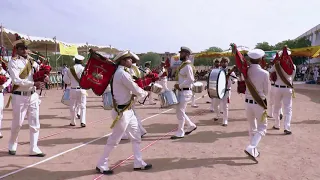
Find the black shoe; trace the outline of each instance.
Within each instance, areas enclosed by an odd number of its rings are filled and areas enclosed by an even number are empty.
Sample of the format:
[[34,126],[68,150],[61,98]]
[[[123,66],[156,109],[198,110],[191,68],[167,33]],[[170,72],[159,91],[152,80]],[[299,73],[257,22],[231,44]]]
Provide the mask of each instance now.
[[148,133],[146,131],[145,133],[141,135],[141,138]]
[[0,139],[3,138],[3,135],[0,135]]
[[16,151],[13,151],[9,150],[8,154],[9,152],[9,155],[16,155]]
[[148,170],[152,168],[152,165],[151,164],[147,164],[146,166],[139,168],[134,168],[134,172],[135,171]]
[[274,126],[272,128],[276,130],[280,130],[281,129]]
[[292,132],[288,130],[284,130],[285,135],[289,135],[293,133]]
[[218,118],[214,118],[214,121],[218,121]]
[[113,174],[113,170],[110,170],[102,171],[97,167],[96,166],[96,171],[99,173],[107,175],[109,175]]
[[189,135],[190,134],[197,129],[197,125],[193,130],[186,132],[185,131],[185,135]]
[[174,136],[171,136],[170,139],[181,139],[185,137]]
[[280,114],[280,120],[284,119],[283,118],[283,114]]
[[71,126],[75,126],[75,124],[70,123],[69,125]]
[[81,122],[81,127],[86,127],[86,124],[82,123]]
[[[245,150],[244,151],[250,158],[251,159],[257,163],[258,163],[257,159],[248,152]],[[259,155],[256,157],[260,156],[260,152]]]
[[78,114],[77,113],[77,117],[79,120],[81,116]]
[[45,157],[47,155],[43,153],[38,153],[40,154],[33,154],[28,156],[35,157]]
[[220,126],[225,126],[223,127],[229,126],[227,124],[223,124]]

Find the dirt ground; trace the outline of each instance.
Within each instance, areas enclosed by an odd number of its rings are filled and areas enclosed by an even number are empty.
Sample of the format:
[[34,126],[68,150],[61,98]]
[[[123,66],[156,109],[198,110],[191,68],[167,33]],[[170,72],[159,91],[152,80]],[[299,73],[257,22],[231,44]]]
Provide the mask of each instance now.
[[[108,179],[118,180],[122,179],[161,180],[192,180],[196,179],[209,180],[237,180],[242,179],[251,180],[315,180],[320,179],[320,154],[319,150],[320,144],[320,85],[314,85],[298,84],[296,88],[296,97],[293,101],[292,135],[287,136],[283,135],[283,130],[271,130],[275,119],[269,119],[267,136],[263,138],[259,145],[260,155],[258,164],[249,159],[242,150],[249,144],[248,129],[248,124],[246,120],[244,109],[244,95],[238,95],[235,91],[237,86],[233,86],[231,102],[229,106],[229,125],[225,127],[221,126],[221,118],[218,122],[213,121],[214,114],[209,111],[210,104],[206,104],[208,97],[201,98],[207,93],[197,94],[199,108],[193,108],[189,105],[186,112],[197,125],[198,129],[183,139],[177,140],[168,139],[178,125],[174,109],[160,109],[159,100],[155,106],[137,106],[139,116],[143,119],[143,124],[148,133],[143,139],[141,146],[144,160],[154,166],[152,170],[141,172],[133,172],[132,149],[129,141],[122,141],[111,155],[110,165],[115,166],[115,175],[107,176],[96,174],[95,170],[96,164],[102,152],[108,136],[111,131],[110,127],[111,123],[110,112],[102,109],[102,97],[97,97],[90,90],[87,105],[87,128],[80,128],[79,119],[76,127],[69,127],[69,108],[60,102],[63,91],[54,89],[47,91],[46,97],[41,98],[40,115],[41,126],[39,146],[47,156],[42,158],[29,157],[29,132],[26,120],[19,134],[19,144],[16,157],[8,155],[7,148],[10,131],[12,112],[11,107],[4,110],[4,116],[2,130],[4,136],[0,141],[0,178],[14,180],[31,180]],[[5,103],[8,98],[8,93],[5,97]]]

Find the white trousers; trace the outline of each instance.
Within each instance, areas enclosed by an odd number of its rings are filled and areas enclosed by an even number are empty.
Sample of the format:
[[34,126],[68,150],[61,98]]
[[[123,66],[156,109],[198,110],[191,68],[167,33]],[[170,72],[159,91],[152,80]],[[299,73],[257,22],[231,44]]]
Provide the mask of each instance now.
[[159,84],[163,87],[163,91],[168,91],[169,90],[167,84],[167,78],[164,78],[157,82]]
[[[138,121],[138,126],[140,130],[141,134],[142,135],[148,132],[146,130],[142,125],[142,122],[140,117],[138,116],[136,111],[134,107],[134,106],[133,104],[132,109],[133,110],[135,117],[136,115],[137,123]],[[129,139],[128,133],[124,132],[123,137],[122,135],[122,139]]]
[[0,135],[2,135],[1,132],[2,125],[3,115],[4,101],[3,93],[0,93]]
[[[226,93],[224,97],[220,100],[220,109],[222,110],[223,114],[223,124],[228,124],[228,110],[229,106],[228,101],[228,97],[229,99],[231,95],[231,91],[226,91]],[[220,110],[215,112],[217,113],[217,116],[220,115]]]
[[250,142],[249,146],[247,146],[246,150],[252,155],[256,158],[258,154],[257,147],[262,137],[266,135],[267,127],[267,118],[266,118],[262,120],[261,118],[264,111],[264,109],[260,106],[258,104],[254,104],[246,103],[245,107],[247,119],[249,123],[249,134]]
[[[70,108],[71,120],[71,124],[75,125],[76,123],[76,116],[78,113],[79,110],[80,112],[80,122],[86,124],[86,90],[80,89],[70,89]],[[78,108],[80,109],[77,109]]]
[[186,108],[188,103],[193,95],[192,91],[190,90],[186,90],[188,91],[179,91],[178,96],[179,103],[180,104],[176,105],[176,114],[178,121],[178,129],[175,134],[175,136],[182,137],[185,135],[184,126],[186,121],[188,128],[186,129],[191,130],[197,126],[190,120],[190,119],[186,114]]
[[37,154],[42,153],[38,147],[37,142],[38,144],[39,132],[40,128],[39,115],[39,96],[36,92],[30,96],[24,96],[12,94],[12,108],[13,116],[11,128],[11,136],[9,142],[9,148],[7,148],[11,151],[16,151],[17,149],[18,138],[18,134],[23,124],[26,114],[27,116],[30,132],[30,154]]
[[[143,167],[147,165],[142,159],[142,155],[140,150],[141,138],[141,133],[139,128],[138,127],[138,122],[133,110],[128,110],[123,113],[123,115],[120,119],[116,124],[112,130],[112,133],[109,137],[105,146],[104,151],[99,161],[98,162],[97,167],[101,169],[102,170],[109,170],[108,159],[109,161],[109,156],[112,151],[119,143],[121,139],[121,138],[125,132],[128,134],[132,143],[132,147],[134,155],[134,168],[138,168]],[[112,116],[115,120],[116,114],[116,113],[113,108],[112,112]]]
[[274,113],[276,117],[275,118],[275,126],[276,128],[280,128],[280,118],[279,118],[281,106],[283,103],[284,122],[284,129],[289,131],[291,130],[290,128],[292,116],[292,89],[290,88],[279,88],[275,87],[275,98]]
[[[268,96],[267,106],[269,107],[267,107],[268,111],[268,116],[273,117],[275,108],[274,109],[275,99],[275,91],[276,87],[272,86],[271,87],[270,92]],[[282,109],[281,107],[280,110],[280,114],[283,114]]]
[[210,110],[215,112],[216,114],[216,118],[219,118],[220,116],[220,107],[221,109],[220,104],[220,102],[221,100],[217,98],[212,98],[211,101],[211,105]]
[[195,99],[195,93],[193,92],[191,99],[191,104],[192,106],[196,106]]

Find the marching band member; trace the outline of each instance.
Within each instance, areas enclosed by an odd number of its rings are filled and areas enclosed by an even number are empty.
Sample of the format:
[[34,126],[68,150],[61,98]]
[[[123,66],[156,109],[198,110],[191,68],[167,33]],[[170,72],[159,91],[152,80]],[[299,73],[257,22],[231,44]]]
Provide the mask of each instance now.
[[231,95],[231,84],[233,84],[236,82],[237,78],[235,73],[233,72],[229,73],[227,69],[227,67],[230,61],[229,58],[225,57],[223,57],[220,62],[221,68],[225,70],[228,75],[227,78],[227,87],[225,96],[220,101],[220,106],[222,110],[223,114],[223,121],[222,126],[227,126],[228,122],[228,105],[230,101]]
[[11,79],[10,75],[3,69],[1,63],[0,65],[0,74],[4,76],[5,78],[6,76],[6,82],[5,80],[4,84],[0,85],[0,139],[4,137],[3,136],[1,132],[2,121],[3,117],[4,100],[3,92],[4,94],[4,89],[8,87],[11,83],[12,80]]
[[[139,69],[136,64],[140,59],[137,55],[131,52],[132,56],[132,65],[130,69],[130,74],[135,78],[141,78],[141,73]],[[137,119],[139,127],[141,133],[141,137],[142,137],[147,134],[147,131],[143,128],[141,120],[142,119],[138,117],[137,112],[135,109],[135,105],[138,100],[138,98],[135,98],[135,100],[132,106],[132,109]],[[128,134],[125,132],[122,138],[122,140],[124,140],[129,139]]]
[[138,86],[133,80],[130,74],[129,69],[132,65],[132,60],[133,56],[130,51],[125,51],[120,53],[114,58],[114,62],[119,65],[114,75],[111,85],[113,96],[114,107],[112,111],[112,115],[115,120],[112,125],[112,133],[109,137],[103,153],[97,165],[96,170],[101,173],[106,174],[112,174],[113,171],[109,169],[108,162],[110,153],[119,143],[125,131],[127,132],[131,140],[134,154],[134,170],[147,170],[152,168],[152,164],[147,164],[143,161],[140,149],[141,139],[141,133],[139,128],[137,119],[134,112],[131,107],[134,100],[134,96],[142,98],[147,96],[148,92],[145,91]]
[[[33,76],[39,69],[39,65],[28,55],[27,50],[27,45],[28,41],[20,39],[14,42],[15,47],[17,54],[13,59],[9,61],[8,67],[8,71],[14,85],[13,90],[11,97],[8,101],[12,100],[12,108],[13,116],[11,130],[11,136],[9,140],[9,155],[16,155],[18,136],[19,132],[21,128],[26,115],[28,112],[28,120],[30,131],[30,156],[40,157],[44,157],[45,155],[38,147],[37,142],[38,144],[39,132],[40,128],[39,115],[39,102],[40,104],[39,95],[35,91],[35,86],[39,86],[40,81],[35,82]],[[45,75],[44,81],[48,82],[49,79],[47,75]]]
[[[147,61],[146,63],[145,61],[145,71],[144,76],[146,76],[150,73],[152,72],[150,68],[151,64],[151,61]],[[149,91],[148,92],[149,98],[148,96],[149,100],[149,104],[151,105],[155,105],[156,104],[153,99],[152,93],[153,92]]]
[[[281,56],[280,62],[276,62],[274,66],[272,67],[271,72],[276,72],[277,78],[274,85],[275,89],[274,94],[274,108],[275,120],[275,124],[272,129],[280,130],[280,114],[281,104],[283,104],[284,122],[284,133],[287,135],[292,134],[290,126],[291,125],[292,113],[292,104],[293,88],[292,84],[296,73],[296,67],[293,63],[292,60],[289,62],[282,58],[287,55],[289,59],[290,54],[292,53],[285,48],[284,49],[281,53],[280,51]],[[287,66],[289,65],[287,64],[292,65],[293,71],[291,75],[288,74],[285,70],[285,68],[289,69],[287,68],[289,67],[284,67],[282,66]],[[287,61],[282,64],[282,62],[281,61]],[[276,65],[279,69],[277,70]]]
[[[179,83],[174,85],[174,88],[179,91],[178,95],[179,103],[176,108],[176,113],[178,121],[178,129],[175,134],[175,135],[170,138],[172,139],[176,139],[183,138],[185,134],[186,135],[190,134],[193,131],[197,129],[197,127],[189,118],[186,114],[185,112],[187,105],[188,101],[190,101],[192,96],[192,92],[191,88],[194,81],[194,68],[189,59],[188,59],[191,53],[190,49],[186,47],[181,47],[180,52],[180,59],[182,63],[176,72],[176,77]],[[185,122],[187,123],[188,127],[186,133],[184,130],[184,126]]]
[[[275,92],[275,80],[273,75],[271,71],[271,70],[273,66],[273,60],[270,60],[270,67],[267,69],[270,74],[271,87],[270,92],[268,97],[269,99],[267,104],[268,106],[268,117],[271,118],[273,117],[274,111]],[[283,117],[282,107],[280,110],[280,121]],[[274,54],[273,59],[275,59],[276,55],[275,56]],[[275,73],[274,71],[273,73]]]
[[160,71],[158,76],[160,77],[159,81],[157,82],[163,87],[164,91],[168,91],[169,90],[167,86],[168,76],[168,72],[166,68],[165,67],[165,60],[162,60],[160,66]]
[[[270,85],[269,74],[266,70],[263,70],[259,64],[265,54],[264,50],[258,49],[253,49],[247,53],[250,59],[251,64],[248,70],[248,77],[251,81],[253,86],[253,91],[256,91],[256,96],[249,90],[246,90],[245,94],[246,100],[245,99],[246,105],[246,114],[250,129],[249,128],[250,143],[245,150],[246,154],[256,161],[256,159],[260,154],[257,149],[257,147],[262,137],[266,134],[267,126],[267,118],[264,114],[266,110],[256,102],[260,99],[266,103],[266,98],[268,95],[270,89]],[[249,87],[247,83],[247,89],[249,89]]]
[[[220,114],[221,110],[220,103],[221,100],[217,98],[212,98],[211,101],[211,106],[210,108],[211,112],[215,112],[216,114],[216,118],[215,116],[214,121],[216,121],[220,118]],[[220,69],[220,59],[215,59],[214,62],[214,68],[212,69]]]
[[84,68],[82,65],[83,60],[85,59],[84,57],[80,55],[76,55],[73,59],[75,61],[75,65],[70,68],[64,76],[63,79],[66,84],[70,84],[71,87],[70,92],[70,109],[71,119],[70,126],[75,126],[76,122],[77,108],[80,108],[80,117],[81,127],[86,127],[86,90],[82,89],[79,85],[80,80],[83,70],[84,72]]

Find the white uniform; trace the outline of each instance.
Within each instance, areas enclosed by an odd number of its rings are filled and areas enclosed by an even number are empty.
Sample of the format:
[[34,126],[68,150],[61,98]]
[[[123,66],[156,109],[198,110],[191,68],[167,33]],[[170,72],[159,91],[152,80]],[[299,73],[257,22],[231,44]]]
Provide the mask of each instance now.
[[7,79],[7,80],[4,84],[0,86],[0,138],[2,138],[1,130],[2,124],[3,114],[4,102],[4,98],[3,93],[5,88],[9,86],[11,84],[11,80],[10,76],[5,70],[0,67],[1,68],[0,73],[1,75],[5,75]]
[[[149,104],[153,105],[156,103],[153,101],[153,97],[152,94],[154,94],[150,91],[148,91],[149,97],[148,96],[149,100]],[[148,75],[151,71],[149,68],[145,68],[145,72],[144,76]]]
[[[232,72],[227,82],[227,90],[225,95],[220,101],[220,107],[223,113],[223,125],[227,125],[228,123],[228,106],[229,108],[228,103],[229,105],[228,101],[230,101],[231,95],[231,84],[234,84],[235,83],[237,79],[235,78],[236,76],[237,75],[233,72]],[[217,113],[220,114],[220,112]],[[226,72],[228,73],[227,70]]]
[[[137,114],[136,110],[135,109],[135,104],[137,103],[138,99],[139,98],[135,98],[134,103],[132,106],[132,110],[133,110],[138,122],[139,128],[141,132],[141,134],[142,136],[148,132],[144,129],[146,128],[143,128],[141,120]],[[137,75],[133,68],[138,68],[135,63],[131,65],[136,67],[131,67],[129,70],[132,76],[133,75],[139,77],[141,76],[140,71],[137,71],[140,73],[138,74]],[[124,139],[129,139],[129,137],[127,133],[124,133],[123,137],[121,138]]]
[[[63,77],[64,81],[66,84],[70,84],[71,87],[70,92],[70,103],[71,125],[75,125],[76,124],[76,120],[77,108],[78,106],[80,109],[80,120],[81,124],[86,124],[86,90],[80,88],[78,81],[74,78],[70,70],[70,68],[67,72],[67,74]],[[79,79],[81,78],[81,75],[84,70],[84,67],[80,64],[76,64],[72,67],[74,67],[76,74]]]
[[[292,88],[288,87],[281,79],[278,73],[277,74],[277,79],[275,83],[274,92],[275,103],[274,104],[275,123],[274,127],[276,128],[280,128],[280,117],[279,119],[281,106],[283,103],[284,123],[284,129],[288,131],[291,131],[290,127],[291,123],[292,115],[292,95],[293,91]],[[296,73],[296,67],[294,64],[294,71],[292,75],[289,75],[281,69],[286,79],[292,84]],[[271,72],[275,72],[275,65],[271,70]]]
[[160,77],[160,79],[158,82],[163,88],[164,91],[169,91],[167,84],[168,79],[167,76],[165,76],[161,77],[165,71],[166,72],[168,71],[163,67],[162,67],[160,72],[158,76]]
[[[245,105],[247,119],[249,123],[249,130],[250,144],[246,149],[246,151],[250,153],[252,156],[257,157],[259,154],[257,148],[258,145],[263,135],[264,136],[265,136],[267,128],[267,120],[266,118],[262,120],[262,115],[265,110],[259,105],[255,102],[248,89],[247,89],[245,93],[246,101],[246,107]],[[267,98],[270,88],[269,72],[265,70],[263,70],[259,64],[251,64],[248,70],[248,76],[256,89],[261,98],[264,100]]]
[[35,88],[33,78],[34,70],[39,71],[39,65],[35,62],[33,62],[33,67],[28,75],[25,79],[21,79],[19,76],[29,60],[19,56],[17,58],[9,61],[8,66],[8,71],[12,80],[13,84],[20,86],[12,94],[12,108],[13,116],[11,130],[11,136],[9,142],[9,151],[17,151],[18,134],[22,125],[26,115],[27,115],[30,132],[30,154],[33,155],[42,153],[37,144],[38,142],[40,126],[39,117],[39,95],[35,92]]
[[[81,111],[80,106],[77,106],[76,109],[77,115],[81,116],[80,115]],[[71,92],[71,89],[70,84],[69,87],[68,85],[66,89],[70,89]]]
[[[179,75],[178,73],[179,79],[179,87],[181,90],[178,94],[179,103],[176,108],[176,113],[178,121],[178,129],[176,133],[175,134],[176,137],[184,137],[185,133],[184,128],[185,121],[187,123],[188,129],[187,127],[187,132],[189,132],[196,128],[196,126],[189,118],[186,114],[185,112],[187,105],[188,102],[190,101],[193,94],[191,88],[194,81],[194,76],[192,67],[188,64],[180,70]],[[184,89],[190,89],[188,90],[182,90]]]
[[[131,108],[128,110],[124,111],[122,116],[112,129],[112,133],[109,137],[103,153],[98,163],[97,167],[101,170],[105,171],[109,170],[108,162],[111,151],[117,146],[120,141],[122,136],[126,131],[131,140],[134,154],[134,168],[138,168],[143,167],[147,165],[142,159],[140,148],[141,140],[141,133],[138,127],[138,122],[134,112]],[[118,68],[114,75],[113,84],[113,91],[115,100],[118,105],[124,105],[128,104],[132,95],[133,94],[139,97],[143,97],[147,96],[147,92],[140,88],[133,80],[130,74],[124,70],[125,66],[118,66]],[[115,120],[117,113],[113,108],[112,112],[112,116]]]
[[[273,81],[271,81],[271,87],[270,92],[268,96],[268,104],[267,102],[268,110],[268,116],[273,117],[274,113],[274,109],[275,95],[275,89],[276,89],[274,85],[275,85],[275,82]],[[283,114],[282,109],[281,107],[280,110],[280,114]],[[269,72],[271,73],[271,69],[273,68],[268,69]],[[278,76],[277,78],[279,78]]]

